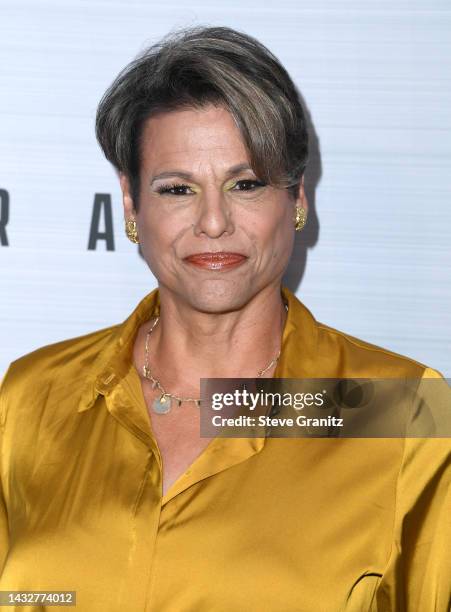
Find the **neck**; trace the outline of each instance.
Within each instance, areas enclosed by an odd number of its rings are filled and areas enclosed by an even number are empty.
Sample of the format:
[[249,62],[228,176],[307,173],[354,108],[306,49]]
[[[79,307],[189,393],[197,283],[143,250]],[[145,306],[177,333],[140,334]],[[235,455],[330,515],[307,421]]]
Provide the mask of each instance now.
[[[281,339],[287,315],[279,285],[263,289],[240,309],[223,313],[207,313],[198,311],[181,302],[169,292],[160,289],[160,318],[149,338],[149,363],[153,373],[171,392],[185,395],[199,392],[199,378],[254,378],[273,361],[281,349]],[[154,320],[144,324],[138,347],[138,359],[144,364],[144,349],[146,336]],[[271,377],[276,369],[277,362],[264,372],[263,377]]]

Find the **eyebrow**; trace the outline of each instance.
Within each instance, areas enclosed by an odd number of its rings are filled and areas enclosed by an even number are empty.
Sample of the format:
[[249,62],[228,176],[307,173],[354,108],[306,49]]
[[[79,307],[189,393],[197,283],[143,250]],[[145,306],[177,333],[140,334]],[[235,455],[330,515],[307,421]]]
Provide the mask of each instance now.
[[[186,180],[192,180],[194,176],[190,173],[175,169],[173,170],[165,171],[154,176],[149,184],[152,185],[156,180],[166,178],[177,176],[182,178]],[[247,163],[242,163],[231,167],[226,171],[226,177],[228,178],[239,173],[240,172],[246,170],[253,170]]]

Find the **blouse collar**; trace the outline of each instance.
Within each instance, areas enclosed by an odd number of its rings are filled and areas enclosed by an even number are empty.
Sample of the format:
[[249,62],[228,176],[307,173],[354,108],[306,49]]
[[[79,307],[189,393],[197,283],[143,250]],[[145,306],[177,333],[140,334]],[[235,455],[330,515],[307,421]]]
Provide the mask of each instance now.
[[[83,389],[78,408],[78,413],[87,410],[93,406],[98,395],[108,393],[127,373],[132,363],[134,339],[140,326],[147,320],[159,314],[161,306],[158,287],[145,296],[123,323],[113,326],[111,335],[105,347],[101,350],[90,368],[90,372]],[[317,344],[317,323],[312,314],[300,300],[287,287],[282,286],[281,293],[289,307],[282,337],[281,354],[273,378],[304,378],[315,377]]]

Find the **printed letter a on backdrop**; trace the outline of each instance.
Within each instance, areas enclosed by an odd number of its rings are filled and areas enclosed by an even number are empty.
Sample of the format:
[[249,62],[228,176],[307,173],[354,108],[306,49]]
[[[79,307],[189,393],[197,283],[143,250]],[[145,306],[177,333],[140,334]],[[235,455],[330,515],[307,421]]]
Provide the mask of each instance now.
[[[104,240],[106,244],[106,250],[110,251],[114,251],[114,243],[113,226],[112,209],[111,194],[95,194],[88,245],[88,250],[96,250],[98,240]],[[100,231],[99,226],[101,214],[103,210],[104,222],[105,231]]]

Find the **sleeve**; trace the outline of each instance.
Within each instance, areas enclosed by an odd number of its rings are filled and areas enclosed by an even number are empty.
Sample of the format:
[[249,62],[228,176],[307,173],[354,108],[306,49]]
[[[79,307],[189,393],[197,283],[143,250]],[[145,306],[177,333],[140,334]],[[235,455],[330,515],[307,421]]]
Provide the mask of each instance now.
[[0,382],[0,576],[1,576],[8,551],[9,547],[9,536],[8,517],[3,488],[3,438],[5,418],[5,407],[4,388],[5,374]]
[[[448,429],[451,415],[451,389],[438,371],[426,368],[420,382],[421,400],[430,409],[436,423],[443,428],[434,434],[438,437],[405,437],[404,450],[398,477],[396,495],[396,508],[393,529],[392,547],[389,559],[376,593],[377,612],[450,612],[451,608],[451,437]],[[421,412],[416,406],[414,418]],[[439,379],[433,385],[429,379]]]

